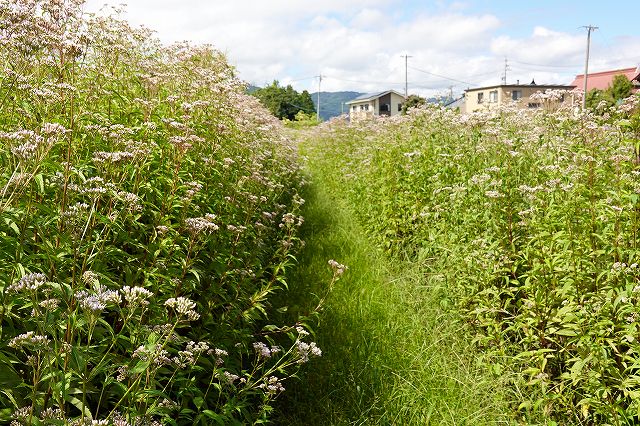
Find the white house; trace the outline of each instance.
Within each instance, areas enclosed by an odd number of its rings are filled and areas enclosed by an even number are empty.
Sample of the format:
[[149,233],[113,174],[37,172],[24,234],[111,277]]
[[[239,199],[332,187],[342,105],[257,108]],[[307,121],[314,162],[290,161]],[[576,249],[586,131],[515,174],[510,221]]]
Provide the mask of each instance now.
[[369,118],[375,116],[393,116],[400,113],[405,99],[402,94],[393,90],[389,90],[380,93],[366,94],[360,96],[346,103],[349,108],[349,116],[351,120],[357,120]]

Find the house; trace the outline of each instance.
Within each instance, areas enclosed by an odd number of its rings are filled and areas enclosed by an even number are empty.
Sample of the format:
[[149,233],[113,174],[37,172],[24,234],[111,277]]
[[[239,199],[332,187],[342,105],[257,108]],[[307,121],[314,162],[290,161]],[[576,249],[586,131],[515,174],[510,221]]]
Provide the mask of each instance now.
[[366,94],[362,95],[346,103],[349,109],[349,116],[351,120],[358,120],[378,116],[394,116],[401,112],[405,97],[400,93],[393,90],[388,90],[380,93]]
[[476,111],[497,109],[500,106],[515,101],[523,108],[537,108],[542,106],[540,100],[530,97],[536,93],[551,90],[565,90],[570,91],[576,86],[572,85],[537,85],[534,80],[529,84],[505,84],[469,89],[465,90],[465,105],[464,112],[468,113]]
[[[633,93],[640,91],[640,66],[633,68],[629,68],[619,69],[588,74],[587,83],[587,92],[593,89],[605,90],[612,85],[613,79],[616,75],[624,75],[631,81],[634,86]],[[584,86],[584,74],[578,74],[572,83],[578,90],[583,90]]]
[[448,101],[443,104],[444,107],[456,110],[463,112],[465,111],[465,99],[464,95],[463,95],[458,98],[454,99],[448,99]]

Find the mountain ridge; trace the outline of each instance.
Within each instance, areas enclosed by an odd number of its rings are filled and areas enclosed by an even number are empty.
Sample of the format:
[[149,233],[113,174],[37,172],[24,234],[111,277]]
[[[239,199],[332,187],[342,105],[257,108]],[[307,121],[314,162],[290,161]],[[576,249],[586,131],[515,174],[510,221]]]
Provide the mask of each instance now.
[[[320,118],[324,121],[328,120],[334,117],[340,116],[343,112],[348,113],[348,108],[345,104],[343,109],[343,103],[350,101],[363,94],[362,92],[348,91],[338,91],[336,92],[320,91]],[[310,94],[317,112],[318,109],[318,91]]]

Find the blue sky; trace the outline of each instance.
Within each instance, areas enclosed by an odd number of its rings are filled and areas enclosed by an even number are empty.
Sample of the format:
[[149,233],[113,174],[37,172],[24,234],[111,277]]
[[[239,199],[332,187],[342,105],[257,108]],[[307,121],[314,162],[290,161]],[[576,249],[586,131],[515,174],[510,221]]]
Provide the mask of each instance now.
[[[319,73],[323,75],[321,90],[351,90],[363,92],[391,89],[404,91],[404,54],[409,54],[409,92],[428,96],[452,92],[459,93],[468,87],[500,83],[504,70],[504,59],[508,60],[507,83],[528,82],[568,84],[576,74],[583,72],[586,40],[585,24],[600,27],[592,35],[590,71],[638,66],[640,62],[640,26],[637,22],[637,4],[631,1],[471,0],[452,1],[382,0],[268,0],[131,0],[125,17],[135,24],[142,24],[157,31],[157,36],[165,42],[188,40],[198,43],[210,43],[225,52],[244,80],[260,85],[276,80],[299,89],[317,90]],[[87,11],[97,11],[105,0],[87,0]],[[108,0],[113,5],[121,4],[121,0]]]
[[503,23],[502,31],[513,36],[525,36],[532,27],[540,25],[559,31],[568,32],[581,31],[581,27],[587,25],[594,25],[600,28],[594,35],[596,42],[609,43],[615,42],[616,37],[627,35],[640,35],[638,31],[638,16],[632,11],[637,9],[637,4],[631,1],[598,1],[588,0],[578,1],[546,0],[524,1],[477,1],[467,1],[471,9],[483,13],[492,13],[499,17]]

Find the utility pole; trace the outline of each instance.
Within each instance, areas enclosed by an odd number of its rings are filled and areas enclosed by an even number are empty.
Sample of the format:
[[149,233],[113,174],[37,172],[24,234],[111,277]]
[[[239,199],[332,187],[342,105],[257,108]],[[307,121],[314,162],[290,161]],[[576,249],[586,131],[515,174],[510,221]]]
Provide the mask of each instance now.
[[508,61],[506,57],[505,56],[504,65],[504,73],[502,79],[503,86],[507,84],[507,71],[511,69],[509,68],[508,64]]
[[405,54],[400,56],[405,58],[405,101],[408,97],[408,58],[409,58],[413,57]]
[[588,75],[589,53],[590,49],[590,40],[592,31],[599,28],[591,25],[581,27],[587,29],[587,44],[586,51],[585,68],[584,75],[583,94],[582,107],[585,111],[586,107],[587,85]]
[[317,102],[317,118],[316,116],[318,123],[320,120],[320,96],[322,77],[323,77],[322,74],[318,74],[320,75],[316,76],[318,79],[318,83]]

